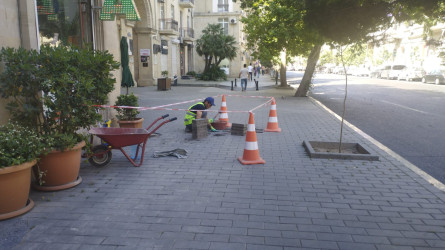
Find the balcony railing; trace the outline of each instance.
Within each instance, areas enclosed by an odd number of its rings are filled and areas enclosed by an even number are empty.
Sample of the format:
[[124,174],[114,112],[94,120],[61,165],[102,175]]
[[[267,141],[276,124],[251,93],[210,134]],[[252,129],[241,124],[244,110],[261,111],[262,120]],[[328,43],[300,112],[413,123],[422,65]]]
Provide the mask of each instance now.
[[193,8],[194,6],[194,0],[180,0],[179,3],[180,6],[184,8]]
[[170,19],[161,19],[159,20],[160,24],[160,31],[163,33],[173,33],[178,32],[178,23],[176,20]]
[[181,27],[180,32],[181,37],[182,37],[187,40],[187,38],[194,38],[194,30],[191,28],[182,28]]
[[228,4],[218,4],[218,12],[228,12],[229,6]]

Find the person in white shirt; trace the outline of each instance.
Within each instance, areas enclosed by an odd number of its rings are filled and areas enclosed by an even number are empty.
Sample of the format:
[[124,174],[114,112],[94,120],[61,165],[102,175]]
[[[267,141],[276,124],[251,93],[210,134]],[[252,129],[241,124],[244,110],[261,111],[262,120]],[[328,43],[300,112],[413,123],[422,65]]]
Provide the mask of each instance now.
[[247,69],[248,69],[248,71],[250,80],[251,82],[253,78],[252,77],[253,71],[252,73],[253,67],[251,63],[250,64]]
[[246,64],[244,64],[244,68],[242,68],[239,74],[239,77],[241,81],[241,85],[242,91],[246,91],[247,84],[247,80],[249,76],[249,72],[247,68],[246,69]]

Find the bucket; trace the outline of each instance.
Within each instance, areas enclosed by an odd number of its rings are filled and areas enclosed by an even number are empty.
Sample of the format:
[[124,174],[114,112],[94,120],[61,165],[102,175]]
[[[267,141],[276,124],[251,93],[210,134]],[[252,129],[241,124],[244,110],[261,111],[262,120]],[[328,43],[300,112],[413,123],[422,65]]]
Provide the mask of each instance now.
[[219,120],[215,121],[212,123],[211,124],[215,129],[219,130],[223,130],[227,128],[227,122],[225,121],[224,121]]

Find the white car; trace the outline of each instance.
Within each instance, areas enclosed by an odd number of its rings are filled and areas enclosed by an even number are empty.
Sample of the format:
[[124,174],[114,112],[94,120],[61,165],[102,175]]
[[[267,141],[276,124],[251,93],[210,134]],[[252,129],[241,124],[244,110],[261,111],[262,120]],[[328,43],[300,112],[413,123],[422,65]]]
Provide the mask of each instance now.
[[390,66],[385,66],[384,70],[381,73],[381,78],[386,79],[398,79],[399,74],[402,70],[406,68],[406,66],[404,65],[394,65]]

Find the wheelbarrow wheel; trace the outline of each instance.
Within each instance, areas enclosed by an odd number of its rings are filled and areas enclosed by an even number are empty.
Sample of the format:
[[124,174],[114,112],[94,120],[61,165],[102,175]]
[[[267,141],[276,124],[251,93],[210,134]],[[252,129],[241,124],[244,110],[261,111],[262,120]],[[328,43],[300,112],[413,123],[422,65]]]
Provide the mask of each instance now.
[[108,147],[104,145],[96,145],[98,146],[94,146],[92,150],[93,156],[91,156],[88,160],[90,164],[96,167],[103,167],[107,165],[111,160],[112,158],[112,154],[111,150],[108,150]]

